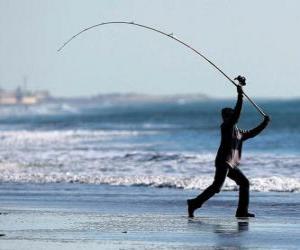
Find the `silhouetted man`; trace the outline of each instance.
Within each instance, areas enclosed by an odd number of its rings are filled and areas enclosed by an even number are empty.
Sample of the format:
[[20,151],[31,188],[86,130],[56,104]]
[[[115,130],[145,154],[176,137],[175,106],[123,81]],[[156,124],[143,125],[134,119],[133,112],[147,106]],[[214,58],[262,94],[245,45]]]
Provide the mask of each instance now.
[[263,122],[252,130],[240,130],[236,125],[239,119],[242,107],[243,99],[243,91],[241,86],[237,86],[238,98],[235,108],[226,108],[222,109],[222,114],[223,122],[221,126],[221,141],[215,161],[215,165],[216,169],[213,183],[198,196],[196,198],[187,200],[189,217],[194,217],[194,211],[199,208],[210,198],[217,193],[219,193],[225,180],[226,176],[235,181],[238,186],[239,184],[239,201],[236,213],[236,217],[255,217],[255,215],[248,212],[249,196],[249,181],[238,167],[241,157],[242,145],[244,141],[257,135],[265,128],[270,120],[269,116],[265,116]]

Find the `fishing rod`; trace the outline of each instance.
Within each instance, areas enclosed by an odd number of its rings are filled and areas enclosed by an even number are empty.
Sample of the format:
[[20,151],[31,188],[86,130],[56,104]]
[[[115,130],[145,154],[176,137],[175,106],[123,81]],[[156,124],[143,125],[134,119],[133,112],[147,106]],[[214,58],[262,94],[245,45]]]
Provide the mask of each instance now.
[[[239,75],[236,79],[239,83],[237,84],[215,64],[209,59],[201,53],[195,49],[185,42],[177,38],[172,34],[174,33],[167,33],[152,27],[137,23],[133,22],[119,21],[113,21],[109,22],[103,22],[86,28],[74,35],[69,39],[56,51],[61,52],[63,48],[74,39],[81,34],[91,29],[101,26],[115,24],[119,24],[132,25],[147,29],[161,34],[180,43],[186,47],[193,51],[200,56],[210,64],[216,69],[228,80],[234,85],[236,86],[240,85],[242,86],[246,85],[245,78],[243,80]],[[244,95],[257,110],[262,116],[266,116],[265,112],[244,92],[243,93]]]

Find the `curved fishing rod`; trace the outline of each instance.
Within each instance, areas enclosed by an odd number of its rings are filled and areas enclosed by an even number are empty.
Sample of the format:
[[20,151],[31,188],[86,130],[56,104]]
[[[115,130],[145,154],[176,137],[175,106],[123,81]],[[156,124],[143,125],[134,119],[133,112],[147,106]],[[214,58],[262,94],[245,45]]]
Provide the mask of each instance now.
[[[112,21],[110,22],[103,22],[86,28],[82,30],[73,36],[64,43],[57,51],[59,52],[69,43],[75,38],[81,34],[89,30],[99,26],[114,24],[121,24],[132,25],[147,29],[161,34],[180,43],[193,51],[204,59],[216,69],[228,80],[234,85],[237,86],[240,84],[237,84],[214,63],[201,53],[192,47],[188,44],[177,38],[172,35],[174,34],[169,34],[152,27],[140,24],[134,22],[118,21]],[[262,109],[254,102],[251,99],[245,92],[243,92],[245,97],[246,97],[262,116],[266,116],[266,115]]]

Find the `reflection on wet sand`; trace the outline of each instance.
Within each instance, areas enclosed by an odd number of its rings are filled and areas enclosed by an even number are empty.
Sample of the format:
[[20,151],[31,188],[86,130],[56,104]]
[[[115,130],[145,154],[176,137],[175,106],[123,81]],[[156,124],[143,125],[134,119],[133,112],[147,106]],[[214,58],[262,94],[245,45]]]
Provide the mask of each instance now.
[[193,227],[194,231],[196,229],[200,231],[208,231],[208,230],[217,234],[223,234],[227,235],[234,234],[238,234],[249,230],[249,221],[248,219],[242,220],[238,220],[235,222],[234,220],[230,221],[226,220],[221,220],[205,218],[203,219],[190,219],[188,220],[189,226]]
[[188,221],[189,226],[191,226],[193,230],[197,230],[201,232],[201,235],[208,235],[212,233],[215,235],[216,249],[220,249],[225,246],[230,247],[234,249],[241,249],[239,248],[248,249],[245,246],[246,237],[249,230],[249,220],[236,220],[238,221],[230,220],[220,220],[206,218],[202,220],[194,220],[192,219]]

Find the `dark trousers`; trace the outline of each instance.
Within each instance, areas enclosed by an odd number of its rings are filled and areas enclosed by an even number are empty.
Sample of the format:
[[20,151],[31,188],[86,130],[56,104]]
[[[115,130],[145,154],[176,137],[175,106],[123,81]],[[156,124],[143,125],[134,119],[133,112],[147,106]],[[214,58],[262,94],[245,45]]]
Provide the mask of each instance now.
[[245,175],[243,174],[241,170],[237,168],[233,168],[226,163],[222,164],[216,164],[216,170],[214,179],[213,183],[198,196],[193,200],[193,202],[196,208],[201,207],[204,202],[205,202],[215,194],[219,193],[227,176],[231,179],[235,181],[238,186],[239,184],[239,200],[238,204],[237,213],[248,213],[249,197],[249,182]]

